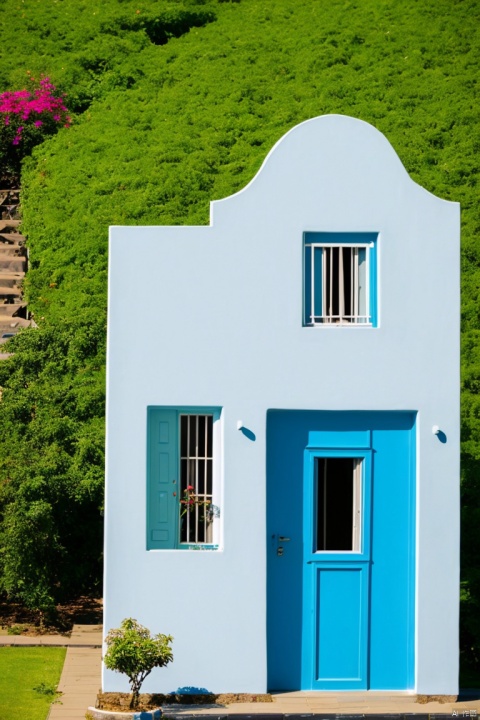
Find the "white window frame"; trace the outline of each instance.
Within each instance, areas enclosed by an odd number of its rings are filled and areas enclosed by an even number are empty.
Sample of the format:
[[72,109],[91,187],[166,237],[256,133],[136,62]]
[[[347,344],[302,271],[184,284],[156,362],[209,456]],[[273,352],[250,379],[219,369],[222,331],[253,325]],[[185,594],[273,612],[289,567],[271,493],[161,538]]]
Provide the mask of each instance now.
[[[336,233],[325,233],[325,241],[321,241],[324,233],[305,232],[303,248],[304,280],[304,315],[303,324],[307,327],[377,327],[377,321],[377,283],[376,279],[377,253],[375,242],[369,238],[361,238],[362,233],[358,233],[359,237],[352,242],[354,233],[338,233],[345,236],[345,242],[341,239],[332,241],[330,237]],[[348,261],[350,273],[344,265]],[[368,233],[371,237],[375,233]]]
[[[179,413],[179,465],[180,469],[179,528],[179,534],[178,541],[179,545],[211,545],[213,541],[213,530],[215,523],[216,507],[214,503],[213,468],[215,463],[214,442],[214,419],[212,413]],[[199,453],[200,434],[200,418],[204,419],[203,438],[204,453]],[[209,465],[211,472],[211,492],[208,492],[208,471]],[[192,454],[191,448],[191,436],[193,432],[196,443]],[[183,420],[185,420],[185,431],[186,437],[183,438]],[[201,492],[202,480],[201,475],[203,469],[203,492]],[[185,445],[185,454],[181,454],[183,445]],[[211,453],[207,452],[209,443],[211,447]],[[185,476],[182,468],[185,467]]]
[[[221,523],[222,519],[221,504],[222,455],[221,450],[222,429],[221,422],[221,411],[205,409],[199,407],[194,409],[185,409],[179,408],[178,417],[178,449],[179,491],[180,495],[178,505],[179,505],[178,546],[180,550],[191,549],[219,549],[221,538]],[[182,444],[181,425],[183,417],[197,418],[201,417],[212,417],[212,493],[208,495],[211,502],[211,522],[209,528],[209,537],[205,540],[182,540],[181,529],[181,501],[183,493],[181,474],[181,469],[182,455]],[[201,522],[201,512],[197,508],[193,511],[195,515],[195,520]],[[187,512],[183,517],[189,524],[189,516]],[[192,457],[190,459],[197,461],[206,458]],[[196,486],[194,495],[198,495]]]

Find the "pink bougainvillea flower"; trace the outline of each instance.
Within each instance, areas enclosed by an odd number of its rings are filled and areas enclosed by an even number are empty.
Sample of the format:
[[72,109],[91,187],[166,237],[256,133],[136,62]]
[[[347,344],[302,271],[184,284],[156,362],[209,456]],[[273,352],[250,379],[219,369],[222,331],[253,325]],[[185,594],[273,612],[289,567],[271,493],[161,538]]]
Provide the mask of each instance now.
[[[51,120],[57,123],[62,123],[65,127],[69,127],[71,123],[71,118],[64,103],[65,93],[60,94],[56,92],[56,88],[48,77],[41,77],[37,82],[28,71],[29,80],[33,85],[31,91],[25,89],[0,93],[0,116],[3,116],[3,126],[13,126],[14,134],[13,144],[18,145],[21,140],[24,127],[32,127],[39,128],[43,126],[47,132],[52,132]],[[17,127],[17,123],[24,121],[24,125]]]

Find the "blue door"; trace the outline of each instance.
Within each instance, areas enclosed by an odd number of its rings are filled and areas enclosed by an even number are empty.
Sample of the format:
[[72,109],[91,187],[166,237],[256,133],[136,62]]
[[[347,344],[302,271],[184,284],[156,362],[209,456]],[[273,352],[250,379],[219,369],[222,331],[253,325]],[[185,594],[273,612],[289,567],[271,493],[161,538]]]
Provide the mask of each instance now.
[[396,690],[413,688],[414,678],[414,563],[415,415],[411,413],[343,413],[302,411],[270,411],[267,424],[267,516],[268,548],[267,610],[268,678],[270,690],[312,689],[325,690],[384,689]]

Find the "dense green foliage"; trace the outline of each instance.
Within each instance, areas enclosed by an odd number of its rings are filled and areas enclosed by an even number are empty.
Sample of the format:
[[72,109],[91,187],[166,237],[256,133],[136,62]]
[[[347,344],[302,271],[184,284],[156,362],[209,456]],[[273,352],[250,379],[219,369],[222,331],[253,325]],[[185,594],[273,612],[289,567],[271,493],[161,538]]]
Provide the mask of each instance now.
[[172,636],[162,634],[158,634],[152,637],[150,631],[132,618],[127,618],[122,621],[120,628],[110,630],[105,639],[107,650],[104,658],[105,666],[109,669],[126,675],[129,680],[132,695],[130,704],[130,708],[137,708],[139,699],[139,693],[143,682],[153,669],[159,667],[164,667],[173,660],[173,653],[171,648]]
[[[462,645],[471,669],[480,667],[480,537],[477,529],[480,523],[480,314],[477,296],[480,285],[480,211],[477,199],[480,160],[477,76],[480,63],[480,8],[478,0],[271,0],[157,2],[150,0],[4,0],[10,23],[1,29],[0,85],[6,89],[19,88],[27,71],[47,74],[68,96],[67,106],[77,113],[74,124],[36,148],[23,171],[23,215],[32,260],[26,291],[40,328],[14,341],[16,357],[0,367],[0,384],[5,390],[0,408],[0,502],[4,540],[14,556],[18,547],[12,527],[34,501],[40,503],[35,519],[45,530],[44,552],[60,559],[61,572],[45,577],[44,586],[52,595],[68,575],[68,554],[79,563],[78,536],[68,538],[58,524],[68,506],[72,519],[63,523],[80,534],[84,513],[91,515],[84,529],[93,547],[91,563],[99,556],[100,515],[89,508],[101,506],[102,409],[108,224],[196,224],[208,222],[208,201],[231,194],[250,180],[274,142],[299,121],[326,113],[344,113],[369,121],[388,137],[412,177],[434,194],[462,203],[463,282],[463,547],[462,551],[463,601]],[[13,579],[3,587],[19,593],[18,573],[8,555],[0,557],[1,576]],[[132,302],[140,303],[132,288]]]
[[0,652],[0,678],[1,720],[17,720],[22,717],[31,720],[43,720],[47,718],[50,706],[55,697],[55,690],[58,686],[66,652],[66,648],[46,647],[1,647]]
[[103,481],[103,423],[104,405],[103,378],[105,321],[101,313],[87,324],[73,319],[63,323],[61,330],[46,324],[40,330],[23,334],[16,339],[17,348],[14,357],[0,363],[0,384],[4,387],[0,411],[2,434],[1,478],[0,495],[2,518],[0,529],[0,587],[23,600],[27,605],[48,614],[55,600],[90,589],[98,582],[102,537],[99,511]]

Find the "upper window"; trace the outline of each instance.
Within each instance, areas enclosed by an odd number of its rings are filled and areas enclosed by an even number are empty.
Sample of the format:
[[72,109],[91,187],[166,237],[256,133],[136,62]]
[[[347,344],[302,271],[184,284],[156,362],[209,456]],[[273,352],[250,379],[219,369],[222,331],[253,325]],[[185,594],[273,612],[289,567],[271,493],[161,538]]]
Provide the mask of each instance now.
[[304,239],[304,326],[335,325],[376,326],[377,248],[377,233],[337,233],[305,232]]
[[219,444],[219,425],[220,411],[216,409],[148,408],[147,518],[147,549],[212,549],[218,546],[219,526],[219,468],[217,448]]

